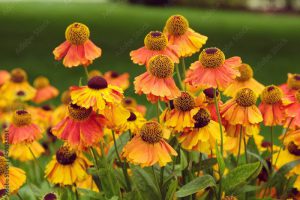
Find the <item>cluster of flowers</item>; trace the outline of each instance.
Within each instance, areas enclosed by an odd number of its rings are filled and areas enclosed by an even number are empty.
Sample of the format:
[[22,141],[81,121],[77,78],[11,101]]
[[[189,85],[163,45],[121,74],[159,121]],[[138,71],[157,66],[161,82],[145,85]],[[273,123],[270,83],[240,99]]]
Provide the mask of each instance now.
[[[157,105],[157,119],[146,120],[146,108],[139,104],[132,98],[124,96],[124,92],[129,86],[129,74],[110,71],[103,74],[96,70],[88,72],[87,67],[97,58],[101,57],[101,49],[91,41],[89,28],[81,23],[74,23],[68,26],[65,33],[66,41],[53,50],[55,60],[63,60],[63,65],[70,68],[82,65],[88,78],[86,85],[72,86],[61,95],[61,105],[54,108],[43,103],[58,96],[59,92],[46,77],[39,77],[34,80],[33,87],[27,82],[27,73],[18,67],[10,72],[0,70],[0,111],[3,143],[9,144],[9,157],[24,162],[38,158],[43,154],[47,154],[47,147],[58,139],[64,142],[58,149],[45,169],[45,178],[52,184],[62,186],[72,186],[99,191],[92,177],[87,171],[92,166],[97,167],[97,156],[105,156],[110,148],[114,147],[119,162],[129,163],[143,167],[158,165],[164,168],[169,162],[174,162],[180,148],[188,152],[195,151],[207,157],[215,157],[217,147],[223,156],[236,155],[238,164],[240,155],[247,152],[247,142],[252,137],[260,151],[270,151],[269,164],[274,170],[289,162],[300,158],[300,74],[288,74],[287,83],[279,86],[274,85],[264,86],[253,78],[253,71],[250,65],[243,63],[240,57],[225,58],[224,53],[216,47],[206,48],[201,51],[199,59],[190,65],[189,69],[185,69],[184,58],[199,52],[208,38],[191,29],[186,18],[180,15],[174,15],[169,18],[162,32],[153,30],[147,34],[144,40],[144,46],[129,53],[134,63],[145,67],[146,72],[134,78],[135,93],[146,95],[148,101]],[[266,142],[260,132],[260,123],[271,127],[284,126],[286,131],[281,137],[284,147],[275,146],[272,142]],[[26,180],[26,174],[21,168],[9,167],[10,192],[14,195]],[[0,154],[0,189],[5,189],[5,173],[7,158]],[[122,134],[130,134],[130,139],[122,149],[120,155],[117,149],[116,140]],[[295,167],[288,175],[300,175],[300,167]],[[130,186],[130,176],[125,168],[124,175]],[[300,178],[293,185],[300,192]],[[178,79],[179,88],[173,78],[175,69]],[[222,94],[230,98],[224,103],[221,98]],[[269,195],[276,197],[276,191],[270,190]],[[260,96],[259,107],[255,104]],[[261,174],[260,181],[266,181]],[[182,66],[181,70],[178,65],[181,60]],[[177,145],[169,145],[172,140]],[[94,158],[94,164],[89,158]]]

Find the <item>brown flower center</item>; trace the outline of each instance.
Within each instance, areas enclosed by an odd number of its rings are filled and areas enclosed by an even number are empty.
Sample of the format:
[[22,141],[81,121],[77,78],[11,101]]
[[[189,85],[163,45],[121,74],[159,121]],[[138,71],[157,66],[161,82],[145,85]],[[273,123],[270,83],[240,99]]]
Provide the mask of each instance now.
[[120,75],[118,72],[114,71],[112,71],[110,75],[111,78],[118,78]]
[[73,164],[77,157],[76,152],[69,147],[67,146],[63,146],[61,147],[60,147],[56,153],[56,159],[58,162],[59,163],[63,165],[68,165]]
[[167,56],[163,55],[155,55],[157,56],[153,56],[149,61],[149,64],[148,69],[151,75],[152,74],[154,76],[158,78],[164,78],[171,77],[173,73],[174,69],[174,64],[171,59]]
[[147,49],[152,50],[160,51],[165,49],[167,45],[168,41],[167,38],[162,32],[158,31],[151,31],[151,32],[147,34],[144,40],[144,43]]
[[70,42],[71,44],[78,45],[84,44],[89,38],[90,34],[89,28],[85,25],[84,24],[75,22],[75,23],[72,24],[68,26],[65,32],[65,34],[66,40]]
[[69,104],[68,109],[69,111],[69,115],[72,119],[80,121],[86,120],[90,115],[92,111],[92,108],[87,109],[79,106],[75,104]]
[[205,93],[206,98],[210,99],[214,99],[215,94],[215,90],[216,90],[216,94],[217,98],[219,97],[219,93],[218,89],[212,88],[213,87],[205,89],[203,91],[204,95]]
[[103,77],[99,76],[95,76],[91,78],[88,82],[88,87],[92,89],[98,90],[102,89],[107,88],[108,84],[106,80]]
[[249,66],[251,65],[246,64],[242,64],[238,67],[239,73],[240,71],[240,76],[235,78],[239,81],[242,82],[246,81],[253,77],[253,71],[251,67]]
[[292,154],[298,156],[300,156],[300,149],[298,147],[294,142],[290,142],[287,147],[288,151]]
[[58,198],[56,194],[54,193],[47,193],[43,198],[43,200],[57,200]]
[[23,82],[27,80],[27,76],[26,72],[22,69],[21,68],[17,68],[11,71],[11,81],[15,83],[19,83]]
[[132,112],[130,112],[130,115],[128,119],[126,120],[129,121],[135,121],[137,119],[136,115]]
[[150,122],[146,122],[142,127],[140,130],[140,133],[142,140],[146,142],[151,144],[158,143],[162,138],[162,128],[160,124],[156,122],[152,121]]
[[167,29],[167,30],[171,35],[180,36],[184,34],[185,34],[189,27],[189,23],[187,19],[181,15],[173,15],[167,20],[165,28]]
[[257,102],[256,101],[257,98],[255,94],[251,89],[247,88],[242,88],[244,89],[239,90],[236,95],[235,99],[238,105],[245,107],[248,107],[253,105]]
[[288,77],[287,83],[289,88],[294,89],[300,89],[300,74],[293,74],[293,75]]
[[17,127],[28,125],[31,123],[32,118],[31,117],[31,113],[30,115],[27,111],[23,110],[18,110],[14,112],[13,116],[13,120],[12,120],[14,125],[19,126]]
[[34,83],[33,83],[35,88],[40,89],[44,88],[50,84],[48,79],[47,78],[43,76],[41,76],[37,77],[34,81]]
[[194,120],[196,121],[194,125],[196,129],[197,128],[201,128],[204,127],[209,124],[209,123],[211,119],[211,117],[209,111],[203,108],[201,108],[193,117]]
[[283,96],[283,94],[280,88],[274,85],[272,85],[265,87],[265,88],[262,93],[261,96],[261,100],[266,103],[269,104],[274,104],[280,101]]
[[184,111],[183,112],[192,110],[195,106],[195,102],[193,97],[188,93],[186,92],[182,92],[180,97],[176,98],[173,102],[174,106],[174,108],[180,111]]
[[135,99],[134,99],[130,97],[127,97],[122,100],[122,105],[127,108],[130,107],[136,107],[137,103],[136,103]]
[[219,49],[215,47],[210,47],[212,48],[207,48],[202,51],[199,56],[199,60],[204,67],[210,68],[214,68],[218,67],[223,64],[225,60],[225,56],[223,52]]

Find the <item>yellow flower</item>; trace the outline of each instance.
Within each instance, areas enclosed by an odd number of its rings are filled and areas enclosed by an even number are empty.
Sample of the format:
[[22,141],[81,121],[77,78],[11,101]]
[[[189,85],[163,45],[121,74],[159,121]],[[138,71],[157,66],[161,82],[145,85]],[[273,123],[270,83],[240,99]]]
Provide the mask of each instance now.
[[[9,166],[9,185],[10,193],[14,194],[15,193],[18,191],[20,187],[24,184],[26,180],[26,176],[24,171],[21,169],[15,167]],[[7,164],[8,164],[6,159],[2,156],[0,156],[0,190],[5,189],[6,177]]]
[[90,175],[88,175],[86,179],[82,181],[77,182],[76,185],[79,189],[80,188],[91,190],[95,192],[99,192],[99,190],[96,184],[93,180],[93,177]]
[[130,131],[133,135],[138,134],[138,133],[140,129],[144,124],[146,121],[146,120],[142,115],[142,114],[136,111],[132,111],[128,110],[130,111],[130,115],[127,119],[127,121],[116,128],[116,132],[121,133],[125,133],[123,132]]
[[104,110],[107,105],[111,105],[114,104],[119,103],[122,101],[123,97],[123,90],[119,87],[108,84],[106,80],[102,77],[98,76],[95,76],[90,79],[87,86],[80,86],[82,87],[75,86],[71,87],[71,99],[73,104],[76,104],[81,107],[88,108],[92,107],[94,111],[98,111]]
[[[34,160],[34,158],[32,155],[32,154],[33,153],[36,158],[40,157],[40,155],[46,151],[44,149],[39,142],[35,141],[31,142],[33,143],[24,143],[12,144],[9,149],[9,156],[22,162],[28,161],[30,160]],[[31,153],[30,150],[31,150],[33,152]]]
[[48,180],[50,182],[53,184],[58,184],[62,186],[67,185],[72,185],[77,182],[79,182],[85,180],[88,176],[87,172],[87,168],[91,165],[90,161],[86,158],[84,157],[82,153],[78,153],[71,149],[67,146],[61,146],[46,167],[45,172],[45,176]]

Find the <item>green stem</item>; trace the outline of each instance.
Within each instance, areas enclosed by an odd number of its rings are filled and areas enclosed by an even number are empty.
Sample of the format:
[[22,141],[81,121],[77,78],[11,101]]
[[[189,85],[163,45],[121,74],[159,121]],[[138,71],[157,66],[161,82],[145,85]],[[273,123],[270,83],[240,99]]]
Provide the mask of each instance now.
[[237,158],[237,167],[239,163],[239,162],[241,147],[241,145],[242,141],[241,143],[242,139],[242,128],[243,128],[241,125],[240,133],[239,138],[240,136],[239,141],[238,153]]
[[157,111],[157,120],[159,124],[160,109],[158,108],[160,107],[159,104],[159,99],[157,102],[157,109],[156,107]]
[[248,159],[247,146],[246,137],[243,137],[244,144],[244,148],[245,154],[246,163],[248,163]]
[[16,194],[20,200],[24,200],[18,192]]
[[273,128],[271,125],[270,130],[270,135],[271,139],[270,137],[271,147],[271,151],[270,164],[271,162],[270,168],[270,172],[272,175],[273,165],[272,167],[273,163],[273,152],[274,154],[273,145]]
[[42,173],[43,171],[43,170],[38,161],[36,157],[33,152],[29,146],[27,146],[30,152],[33,157],[36,164],[39,168]]
[[[181,58],[182,66],[184,74],[184,79],[186,76],[186,67],[184,58]],[[186,92],[186,84],[184,84],[184,89]]]
[[154,166],[150,167],[152,168],[152,172],[154,177],[155,182],[159,191],[160,197],[161,200],[162,198],[162,196],[161,189],[158,182],[156,174],[154,168]]
[[223,141],[223,129],[222,124],[221,117],[219,109],[219,107],[217,99],[217,89],[214,89],[214,102],[216,109],[218,120],[219,126],[220,126],[221,142],[221,154],[223,157],[223,144],[224,146]]
[[79,198],[80,200],[78,191],[75,184],[75,194],[76,200],[79,200]]
[[[125,161],[122,166],[122,170],[124,175],[127,187],[127,190],[130,191],[131,191],[131,186],[128,173],[127,171],[127,167]],[[118,149],[116,142],[115,134],[113,130],[112,132],[114,143],[115,150],[117,157],[117,158],[120,164],[122,164],[122,161],[119,154]]]
[[87,67],[83,67],[85,72],[86,78],[87,76],[87,82],[89,79],[89,73]]
[[160,188],[162,188],[164,181],[164,167],[161,167],[160,174]]
[[184,89],[184,86],[183,85],[181,76],[178,64],[176,62],[175,64],[176,72],[178,79],[180,85],[182,90]]
[[274,165],[275,167],[278,160],[279,156],[284,145],[284,141],[287,133],[294,118],[292,119],[291,120],[288,125],[286,129],[285,130],[282,141],[282,145],[281,143],[280,148],[275,161]]

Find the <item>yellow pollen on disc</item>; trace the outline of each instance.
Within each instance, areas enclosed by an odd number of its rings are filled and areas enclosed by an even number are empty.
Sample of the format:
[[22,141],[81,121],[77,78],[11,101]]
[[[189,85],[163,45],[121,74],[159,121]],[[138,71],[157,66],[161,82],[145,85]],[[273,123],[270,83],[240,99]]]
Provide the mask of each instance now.
[[4,175],[6,172],[7,168],[7,164],[8,164],[5,158],[6,157],[0,156],[0,175]]
[[158,78],[167,78],[172,76],[174,71],[174,64],[171,59],[167,56],[163,55],[155,55],[157,56],[153,56],[149,61],[148,66],[149,73]]
[[283,94],[280,88],[274,85],[272,85],[265,87],[266,88],[262,91],[261,95],[261,98],[262,102],[269,104],[274,104],[280,101],[281,101],[281,100],[283,96]]
[[195,102],[193,97],[189,94],[186,92],[182,92],[180,97],[176,98],[174,101],[174,108],[180,111],[184,111],[183,112],[192,110],[195,106]]
[[27,111],[23,110],[18,110],[13,113],[13,117],[12,121],[14,125],[19,126],[17,127],[28,125],[31,123],[32,119],[31,114],[30,115]]
[[65,32],[65,34],[66,40],[70,42],[71,44],[78,45],[84,44],[89,38],[90,34],[89,28],[85,25],[81,23],[76,22],[68,26]]
[[49,81],[46,77],[42,76],[37,77],[34,81],[34,83],[33,83],[35,88],[40,89],[45,88],[45,87],[50,85]]
[[26,81],[27,79],[27,74],[24,70],[20,68],[16,68],[17,69],[13,69],[11,72],[11,81],[16,83],[20,83]]
[[201,64],[205,67],[210,68],[215,68],[220,66],[224,63],[225,59],[225,56],[223,52],[219,49],[215,47],[210,47],[212,48],[207,48],[202,51],[199,56],[199,60]]
[[168,41],[166,35],[159,31],[151,31],[151,32],[147,34],[144,40],[144,43],[147,48],[147,49],[151,50],[155,50],[160,51],[165,49],[167,45]]
[[236,95],[235,99],[238,105],[242,106],[243,107],[248,107],[254,105],[256,102],[257,98],[255,94],[251,89],[247,88],[242,88],[244,89],[239,90]]
[[240,71],[240,76],[235,78],[239,81],[242,82],[246,81],[253,77],[253,71],[251,67],[249,66],[251,65],[246,64],[242,64],[238,67],[239,73]]
[[68,108],[69,112],[69,115],[72,119],[80,121],[85,120],[89,117],[92,111],[92,108],[87,109],[76,105],[74,104],[69,104]]
[[146,142],[151,144],[158,143],[162,138],[163,133],[162,132],[162,128],[160,124],[156,122],[152,121],[151,122],[147,122],[141,127],[140,132],[140,133],[142,140]]
[[165,28],[166,28],[169,34],[177,36],[180,36],[185,34],[189,27],[189,23],[187,19],[184,16],[180,15],[173,15],[167,20]]
[[287,83],[289,88],[298,90],[299,88],[300,90],[300,74],[293,74],[293,75],[288,77]]

